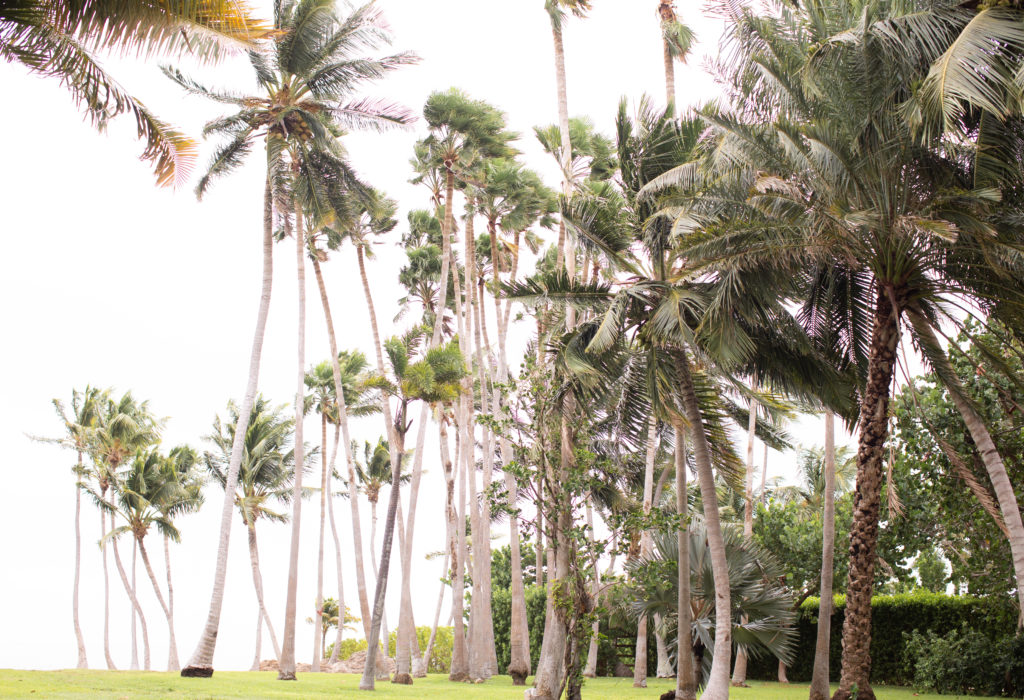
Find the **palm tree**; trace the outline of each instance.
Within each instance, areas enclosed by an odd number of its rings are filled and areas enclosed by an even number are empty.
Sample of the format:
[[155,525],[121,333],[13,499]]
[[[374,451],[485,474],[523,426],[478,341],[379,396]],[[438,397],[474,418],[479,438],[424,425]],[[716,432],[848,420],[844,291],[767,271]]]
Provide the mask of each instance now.
[[21,0],[0,4],[0,58],[22,64],[37,74],[59,81],[92,124],[101,132],[112,118],[127,113],[134,117],[140,138],[146,145],[141,159],[152,162],[158,186],[181,185],[187,178],[197,151],[195,142],[157,118],[139,99],[129,93],[102,66],[98,54],[109,53],[150,59],[154,54],[187,55],[205,62],[214,62],[225,49],[244,50],[254,48],[255,42],[269,32],[265,24],[253,18],[246,5],[226,0],[198,3],[175,0],[171,2],[79,2],[39,0]]
[[[290,227],[294,211],[298,265],[301,270],[306,243],[300,201],[306,200],[314,221],[325,221],[331,211],[345,212],[344,194],[353,189],[360,192],[365,188],[352,173],[336,138],[342,128],[381,128],[408,123],[409,114],[394,105],[352,96],[357,87],[415,59],[411,54],[401,53],[374,60],[354,57],[357,50],[376,47],[387,40],[379,11],[371,3],[357,8],[346,18],[337,17],[332,0],[313,0],[301,3],[276,3],[274,27],[277,38],[269,51],[248,53],[262,93],[253,97],[209,89],[176,71],[165,69],[165,73],[189,92],[238,107],[236,114],[208,122],[205,132],[225,135],[230,140],[215,153],[208,172],[200,181],[196,192],[203,195],[213,179],[238,167],[259,137],[265,137],[267,148],[267,176],[264,197],[264,266],[263,287],[249,370],[249,380],[239,413],[243,419],[233,447],[221,520],[221,534],[209,615],[197,648],[183,674],[210,677],[224,591],[232,500],[241,455],[244,423],[250,414],[258,380],[259,364],[271,289],[273,210]],[[286,633],[282,677],[293,674],[290,635]],[[287,616],[288,631],[294,632],[294,611]],[[296,404],[301,404],[302,387],[298,387]],[[301,386],[304,367],[300,367],[297,380]]]
[[[313,367],[304,377],[305,386],[313,391],[307,400],[312,400],[313,407],[321,417],[321,485],[319,543],[318,553],[316,606],[319,610],[323,601],[323,560],[325,521],[328,503],[332,500],[332,480],[333,462],[328,464],[327,427],[329,423],[337,424],[339,420],[332,365],[331,361],[324,361]],[[338,360],[339,364],[344,360],[343,377],[349,381],[343,383],[343,391],[350,391],[352,395],[346,397],[346,409],[350,414],[359,415],[365,414],[367,407],[359,406],[359,398],[356,394],[357,388],[353,385],[359,374],[365,370],[367,362],[363,354],[357,351],[352,353],[343,352]],[[319,671],[322,658],[323,621],[322,616],[314,618],[314,655],[311,671]],[[343,594],[341,574],[338,570],[339,597],[343,602]],[[340,551],[337,558],[340,562]]]
[[[728,181],[758,193],[751,197],[732,195],[732,202],[747,200],[729,233],[686,248],[685,253],[697,265],[727,266],[734,275],[747,276],[755,264],[777,275],[781,288],[803,279],[813,322],[835,330],[845,355],[856,360],[861,388],[856,506],[851,534],[847,605],[843,636],[843,671],[836,697],[874,698],[870,685],[870,603],[873,581],[884,446],[888,431],[888,404],[901,334],[909,332],[928,363],[940,373],[948,361],[937,340],[943,322],[962,323],[949,309],[971,307],[1018,316],[1023,299],[1016,254],[1003,255],[1020,240],[1018,232],[1005,229],[993,214],[999,207],[1016,208],[1015,202],[974,189],[977,140],[964,140],[954,150],[934,138],[921,141],[909,128],[903,112],[893,107],[912,98],[911,88],[922,80],[921,67],[933,59],[909,60],[902,42],[889,43],[891,25],[861,22],[869,4],[873,18],[901,21],[925,6],[876,7],[870,3],[827,2],[767,19],[736,16],[733,31],[744,36],[730,80],[750,88],[737,114],[710,114],[722,137],[714,151]],[[965,400],[963,414],[987,460],[1010,529],[1018,580],[1024,585],[1024,528],[1006,479],[1004,489],[994,450],[987,450],[984,427]],[[859,70],[865,50],[873,56],[872,70]],[[831,41],[839,33],[851,42]],[[954,395],[958,383],[946,377]]]
[[[411,425],[407,422],[409,405],[416,399],[432,403],[450,401],[459,395],[461,379],[466,375],[465,361],[457,346],[452,343],[439,347],[428,348],[421,360],[413,358],[421,339],[421,331],[415,331],[403,338],[391,338],[385,345],[391,369],[390,376],[377,376],[372,382],[381,392],[397,400],[391,433],[394,437],[389,446],[392,465],[392,486],[384,530],[379,572],[374,599],[373,617],[367,657],[360,685],[361,689],[368,690],[374,687],[374,670],[388,577],[391,551],[398,504],[405,436]],[[396,678],[396,682],[411,682],[411,678],[402,679]]]
[[[294,420],[284,415],[285,406],[272,406],[261,396],[257,396],[248,420],[242,421],[237,405],[230,400],[227,407],[228,420],[225,424],[216,416],[213,425],[213,432],[204,438],[214,444],[216,451],[203,453],[203,463],[214,481],[223,488],[227,487],[230,464],[239,425],[244,425],[247,430],[241,442],[243,446],[235,488],[231,501],[237,508],[247,531],[253,583],[258,605],[258,621],[266,623],[276,658],[280,657],[280,648],[264,601],[255,524],[261,519],[273,522],[287,522],[287,514],[273,509],[273,503],[287,504],[293,495],[291,487],[294,477],[294,450],[287,448],[292,439]],[[260,651],[258,638],[255,665],[258,670]]]
[[[101,519],[101,545],[104,569],[105,649],[108,645],[109,633],[109,590],[106,553],[107,534],[106,515],[109,511],[107,497],[108,490],[115,489],[119,470],[137,451],[146,449],[158,442],[162,422],[154,418],[149,411],[148,402],[137,402],[130,392],[126,392],[120,399],[115,400],[106,395],[105,405],[100,409],[96,429],[90,434],[89,451],[95,470],[94,478],[97,490],[93,492],[99,500]],[[114,554],[116,568],[136,613],[141,617],[142,612],[122,566],[116,538],[110,541]],[[141,621],[144,645],[144,667],[149,670],[148,633],[143,619]]]
[[[83,481],[89,474],[83,462],[83,456],[88,450],[92,431],[97,428],[101,410],[107,399],[105,391],[87,385],[83,391],[72,390],[71,409],[70,414],[61,399],[53,399],[52,403],[66,430],[66,436],[59,438],[32,438],[58,445],[76,452],[76,463],[73,469],[76,478],[75,495],[75,568],[72,601],[73,623],[78,651],[77,668],[83,669],[88,668],[85,645],[79,621],[79,592],[81,545],[80,525],[81,493]],[[105,654],[109,670],[114,668],[105,635]]]
[[679,21],[674,4],[671,0],[658,0],[658,6],[657,11],[660,21],[663,43],[664,68],[666,81],[666,105],[675,105],[675,83],[674,64],[676,60],[685,61],[694,40],[694,33],[688,26]]
[[[175,457],[168,458],[155,449],[137,452],[127,469],[113,482],[115,502],[108,505],[111,514],[122,517],[125,524],[110,531],[106,537],[115,541],[121,534],[132,534],[158,601],[167,621],[169,634],[168,649],[168,671],[180,670],[172,614],[162,593],[145,546],[145,535],[155,526],[162,535],[176,542],[180,540],[180,533],[171,518],[187,507],[189,496],[176,477],[180,470],[175,462],[185,465],[195,455],[187,448],[176,448]],[[101,502],[97,493],[93,495]]]

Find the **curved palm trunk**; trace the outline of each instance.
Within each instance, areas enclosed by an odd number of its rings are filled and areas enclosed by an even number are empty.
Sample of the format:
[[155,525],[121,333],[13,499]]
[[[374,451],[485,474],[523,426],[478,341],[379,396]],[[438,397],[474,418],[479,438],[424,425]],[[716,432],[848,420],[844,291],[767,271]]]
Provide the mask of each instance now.
[[169,537],[163,536],[163,544],[165,559],[165,568],[167,584],[167,597],[169,613],[172,623],[174,616],[174,592],[172,580],[169,541]]
[[283,639],[278,676],[278,680],[295,680],[295,647],[298,565],[300,542],[302,487],[302,478],[304,463],[303,422],[304,417],[305,371],[305,257],[306,245],[302,207],[296,198],[294,205],[297,277],[298,283],[297,380],[295,403],[294,453],[295,473],[292,501],[292,529],[290,546]]
[[142,558],[144,566],[153,586],[155,594],[168,622],[169,634],[168,665],[168,671],[178,671],[180,666],[178,658],[175,633],[172,614],[162,594],[155,574],[150,563],[143,539],[137,537],[139,552]]
[[[413,683],[411,672],[411,650],[409,646],[409,640],[411,612],[407,608],[406,589],[409,583],[408,569],[406,565],[405,555],[407,548],[402,505],[399,497],[396,513],[396,530],[398,531],[399,561],[402,571],[398,625],[396,630],[395,653],[396,669],[392,679],[393,683],[408,685]],[[384,637],[385,643],[389,644],[389,637]]]
[[262,348],[272,289],[273,228],[271,187],[269,177],[266,182],[264,196],[264,213],[262,287],[250,358],[248,381],[241,406],[232,447],[221,514],[219,543],[210,606],[206,623],[196,649],[186,667],[180,672],[183,677],[210,677],[213,673],[213,660],[224,594],[232,515],[239,471],[249,419],[258,381]]
[[[137,615],[133,606],[131,617],[131,653],[130,670],[138,670],[139,666],[138,660],[137,639]],[[133,593],[137,595],[136,574],[137,544],[133,541],[132,553],[131,576],[131,585]]]
[[[1019,505],[1002,458],[985,424],[966,395],[965,389],[944,352],[935,361],[941,363],[940,372],[952,386],[948,386],[948,393],[967,427],[994,489],[1008,537],[1014,567],[1019,611],[1018,627],[1024,627],[1024,526]],[[934,332],[916,310],[909,310],[908,316],[919,335],[927,335],[937,347],[939,343]]]
[[399,486],[401,478],[402,459],[404,455],[404,433],[397,427],[405,424],[405,409],[400,408],[394,431],[397,438],[391,445],[392,459],[392,482],[384,530],[379,574],[377,578],[371,627],[366,660],[359,688],[363,690],[373,690],[375,683],[375,666],[377,659],[381,621],[387,587],[399,496]]
[[825,467],[822,561],[820,584],[820,596],[815,653],[809,700],[827,700],[830,694],[829,675],[830,628],[833,598],[832,589],[835,529],[835,460],[834,415],[831,411],[825,411]]
[[711,452],[707,441],[688,359],[681,354],[678,365],[680,372],[680,389],[684,406],[685,416],[689,426],[703,503],[705,519],[715,590],[715,632],[713,660],[708,682],[702,696],[702,700],[723,700],[728,698],[731,649],[731,607],[728,571],[711,460]]
[[148,671],[151,669],[150,650],[148,636],[148,630],[142,609],[132,588],[120,559],[116,539],[111,539],[114,555],[115,565],[131,603],[138,616],[143,638],[144,664],[144,670]]
[[262,610],[258,609],[257,616],[257,623],[255,639],[255,650],[254,659],[249,671],[259,671],[261,662],[262,630],[263,615]]
[[880,286],[877,295],[868,363],[868,376],[860,410],[856,485],[849,548],[850,554],[845,617],[842,636],[843,646],[840,685],[833,697],[837,700],[849,700],[856,685],[856,700],[875,700],[870,684],[871,599],[879,522],[880,493],[883,469],[884,447],[888,432],[889,393],[894,373],[899,335],[899,309],[894,308],[886,288]]
[[689,541],[688,525],[689,523],[686,461],[684,428],[681,422],[677,422],[674,427],[675,435],[675,451],[674,456],[676,496],[676,507],[681,523],[677,533],[678,560],[677,564],[678,590],[677,609],[678,613],[677,626],[677,665],[675,697],[679,700],[696,700],[696,690],[697,686],[692,649],[692,620]]
[[[322,612],[323,606],[323,588],[324,546],[326,519],[326,501],[328,488],[327,453],[327,416],[324,412],[321,417],[321,465],[322,469],[321,480],[320,516],[318,550],[317,581],[317,589],[314,620],[314,650],[311,672],[319,672],[323,655],[323,642],[325,635]],[[343,614],[339,609],[339,627],[343,625]]]
[[[73,587],[73,622],[77,646],[77,669],[87,669],[88,665],[84,640],[79,620],[79,595],[81,548],[80,515],[81,507],[81,488],[76,480],[75,489],[76,493],[75,506],[75,567]],[[78,451],[78,474],[82,474],[82,452]]]
[[[749,403],[748,438],[746,457],[743,534],[746,541],[751,541],[753,534],[753,480],[754,458],[754,445],[756,432],[757,410],[757,402],[751,399]],[[746,687],[747,657],[745,650],[741,648],[737,652],[732,681],[733,686]],[[748,623],[745,615],[741,620],[742,625]]]
[[339,623],[336,629],[336,637],[329,663],[337,663],[343,641],[345,608],[342,564],[340,539],[337,530],[333,507],[333,475],[340,438],[340,427],[335,423],[334,440],[331,458],[328,470],[328,482],[327,505],[328,516],[334,547],[338,595]]
[[[104,589],[104,649],[105,659],[108,670],[117,670],[110,653],[109,640],[109,578],[107,552],[105,546],[101,546],[101,554],[103,565]],[[106,518],[105,511],[101,509],[101,539],[106,533]],[[101,491],[101,498],[105,497],[104,496],[105,489]]]
[[280,649],[276,635],[273,629],[270,617],[265,606],[256,534],[255,523],[249,523],[247,528],[250,559],[253,582],[259,610],[261,615],[265,620],[274,651],[275,659],[280,659]]
[[[652,508],[653,488],[653,475],[658,445],[657,430],[657,422],[652,414],[649,422],[644,477],[643,501],[642,505],[644,515],[649,516]],[[648,686],[646,682],[648,661],[647,646],[648,619],[646,614],[639,619],[636,643],[633,688],[644,688]],[[646,559],[650,556],[652,543],[649,531],[645,530],[641,533],[641,558]]]
[[[335,393],[338,404],[339,422],[343,447],[345,454],[348,479],[350,513],[351,511],[357,590],[365,637],[369,638],[370,612],[367,594],[361,528],[361,520],[359,515],[357,482],[351,446],[346,408],[342,384],[336,336],[329,302],[319,260],[313,256],[313,268],[319,291],[327,328]],[[339,640],[341,632],[342,623],[339,627]],[[366,286],[365,272],[362,278]]]

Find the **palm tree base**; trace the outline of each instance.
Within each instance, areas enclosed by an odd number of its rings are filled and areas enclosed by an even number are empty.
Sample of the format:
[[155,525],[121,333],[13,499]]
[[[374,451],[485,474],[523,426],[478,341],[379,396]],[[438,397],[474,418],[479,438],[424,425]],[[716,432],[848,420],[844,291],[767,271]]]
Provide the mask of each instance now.
[[731,682],[731,686],[734,687],[741,687],[746,688],[751,687],[745,682]]
[[189,665],[180,670],[180,676],[183,677],[207,678],[212,677],[214,670],[212,666],[195,666]]
[[460,672],[458,673],[451,673],[449,676],[449,681],[456,682],[469,682],[470,679],[468,673],[464,672]]
[[413,685],[413,679],[411,675],[407,673],[396,673],[394,677],[391,681],[394,684]]
[[278,675],[277,680],[284,681],[296,681],[297,679],[295,672],[287,672],[279,671]]
[[856,698],[856,700],[876,700],[876,697],[869,685],[863,688],[859,688],[853,693],[848,689],[840,687],[834,694],[832,700],[851,700],[851,698]]
[[514,686],[524,686],[529,673],[525,672],[521,669],[516,670],[509,668],[508,672],[512,679]]

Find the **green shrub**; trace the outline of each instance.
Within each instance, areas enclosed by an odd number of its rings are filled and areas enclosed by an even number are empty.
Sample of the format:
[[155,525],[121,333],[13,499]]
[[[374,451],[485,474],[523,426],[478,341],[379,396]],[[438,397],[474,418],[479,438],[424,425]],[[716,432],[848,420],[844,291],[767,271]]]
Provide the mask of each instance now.
[[[354,652],[367,650],[368,646],[365,639],[358,640],[352,639],[343,639],[341,649],[338,656],[342,660],[347,660]],[[330,658],[333,652],[334,644],[333,642],[326,647],[324,654],[324,658]]]
[[[453,627],[438,627],[428,672],[437,673],[449,673],[453,646]],[[418,644],[421,653],[424,653],[429,642],[431,627],[420,626],[416,628]],[[396,649],[397,629],[389,634],[388,653],[393,659]],[[363,648],[366,648],[366,644],[363,640]]]
[[[495,644],[499,673],[504,674],[511,660],[510,639],[511,605],[511,595],[509,589],[496,588],[492,589],[492,610]],[[530,640],[531,671],[536,670],[542,642],[545,621],[546,591],[542,586],[530,585],[525,587],[525,593],[527,613],[527,621]]]
[[923,634],[915,631],[905,635],[905,662],[916,688],[924,690],[932,690],[940,694],[953,693],[958,694],[1024,697],[1024,637],[1006,637],[994,640],[977,630],[964,625],[960,630],[954,630],[942,635],[929,631]]

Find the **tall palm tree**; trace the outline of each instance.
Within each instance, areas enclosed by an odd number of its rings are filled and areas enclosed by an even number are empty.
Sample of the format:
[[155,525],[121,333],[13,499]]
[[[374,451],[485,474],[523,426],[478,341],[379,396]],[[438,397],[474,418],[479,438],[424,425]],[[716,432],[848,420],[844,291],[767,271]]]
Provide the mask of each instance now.
[[[108,490],[115,489],[119,471],[137,451],[147,449],[158,442],[162,421],[157,420],[149,411],[148,402],[138,402],[129,391],[116,400],[107,396],[99,414],[98,423],[94,431],[90,434],[89,451],[95,470],[93,479],[96,483],[95,493],[99,500],[101,520],[101,542],[107,543],[106,515],[110,509],[100,503],[107,503]],[[113,549],[116,568],[134,609],[141,619],[142,612],[121,563],[116,538],[108,541]],[[105,649],[108,645],[109,633],[109,588],[107,571],[106,544],[102,548],[104,573]],[[144,621],[141,621],[144,645],[144,666],[148,671],[149,665],[148,633]]]
[[[911,89],[923,79],[922,68],[934,58],[923,54],[910,61],[902,42],[892,42],[891,27],[876,20],[902,21],[925,6],[824,2],[765,19],[742,14],[735,18],[737,68],[729,79],[746,85],[735,113],[716,113],[711,117],[722,137],[714,151],[727,179],[757,193],[747,199],[744,213],[730,233],[685,249],[693,263],[729,268],[732,274],[747,275],[744,265],[764,265],[783,288],[805,279],[812,321],[834,329],[846,355],[857,361],[860,385],[858,469],[843,638],[843,670],[836,698],[874,698],[870,685],[871,597],[877,539],[884,445],[888,432],[888,405],[900,338],[908,331],[927,362],[940,373],[948,361],[937,340],[943,323],[962,324],[949,308],[980,308],[1019,317],[1023,299],[1017,255],[1008,252],[1019,240],[1019,233],[1003,227],[995,211],[1017,205],[996,195],[997,189],[975,190],[977,140],[964,140],[951,150],[947,143],[915,136],[897,105],[912,98]],[[1024,584],[1024,524],[1005,490],[1011,540],[1018,579]],[[963,413],[979,446],[988,433],[966,402]],[[836,308],[828,288],[840,287],[846,316]],[[993,456],[990,472],[999,494],[1001,478]],[[871,70],[861,70],[866,50],[873,58]],[[838,34],[852,40],[845,43],[831,40]],[[765,79],[766,75],[787,76],[781,81]]]
[[[317,588],[316,607],[320,609],[323,602],[323,557],[325,528],[328,502],[332,499],[333,464],[328,463],[327,435],[329,423],[338,423],[339,419],[332,365],[331,361],[324,361],[313,367],[304,377],[305,384],[312,392],[307,399],[312,401],[314,410],[321,415],[321,455],[320,518],[317,577]],[[367,363],[363,354],[357,351],[352,353],[343,352],[339,363],[344,359],[343,377],[349,381],[343,383],[343,391],[352,392],[346,399],[346,411],[351,415],[365,415],[370,407],[360,406],[355,384],[358,380],[358,375],[365,370]],[[314,619],[314,655],[310,670],[319,672],[322,653],[321,642],[324,638],[323,629],[323,615],[316,615]],[[338,571],[339,599],[344,602],[341,584],[341,572]]]
[[[373,617],[367,657],[360,683],[360,689],[373,689],[376,657],[385,594],[387,589],[390,560],[399,495],[405,436],[410,426],[407,421],[409,405],[417,400],[433,403],[453,400],[459,394],[461,381],[466,372],[465,361],[457,346],[452,343],[439,347],[428,348],[421,359],[415,359],[415,353],[421,341],[420,331],[401,338],[392,338],[385,344],[391,369],[389,376],[378,376],[372,381],[380,391],[397,400],[391,433],[396,437],[390,444],[392,468],[392,484],[384,530],[379,572],[374,599]],[[411,679],[395,679],[411,683]]]
[[[257,600],[259,620],[266,624],[276,658],[280,657],[280,648],[264,600],[256,531],[257,521],[287,522],[287,514],[273,509],[274,503],[287,504],[292,496],[292,483],[294,479],[294,451],[288,447],[293,438],[294,420],[284,415],[285,406],[272,406],[261,396],[257,396],[248,421],[242,421],[237,405],[230,400],[227,407],[227,423],[216,417],[213,424],[213,432],[204,438],[214,444],[217,450],[203,454],[203,464],[215,482],[223,488],[227,487],[232,452],[239,424],[247,429],[242,441],[243,448],[232,503],[236,506],[247,531],[253,584]],[[256,651],[257,667],[260,651],[258,647]]]
[[686,25],[679,21],[674,3],[670,0],[658,0],[657,12],[660,22],[663,44],[664,67],[666,84],[666,104],[675,105],[675,60],[684,61],[689,53],[695,37],[693,31]]
[[[262,93],[252,97],[209,89],[173,70],[164,71],[188,92],[238,107],[237,113],[208,123],[205,132],[224,135],[230,140],[215,153],[208,172],[200,181],[196,191],[204,193],[213,179],[238,167],[260,137],[266,139],[267,173],[264,202],[264,269],[263,288],[250,362],[249,380],[239,413],[244,422],[249,416],[256,387],[272,279],[272,240],[275,204],[280,218],[290,225],[294,211],[299,268],[306,248],[300,199],[306,201],[315,221],[323,221],[332,209],[345,211],[344,192],[365,189],[348,166],[336,137],[342,128],[384,128],[409,122],[407,111],[390,104],[353,96],[357,87],[415,59],[411,54],[401,53],[377,59],[357,58],[354,53],[364,48],[375,48],[387,40],[379,11],[370,3],[355,9],[344,20],[337,15],[332,0],[315,0],[299,3],[275,3],[275,43],[265,52],[248,53]],[[209,615],[197,648],[183,674],[210,677],[223,597],[230,529],[230,514],[245,430],[237,431],[221,519],[221,534]],[[287,634],[281,675],[288,678],[293,672]]]
[[[61,399],[52,399],[54,407],[66,430],[66,435],[60,438],[32,438],[45,442],[49,442],[76,451],[76,463],[73,469],[76,478],[75,491],[75,567],[72,600],[73,623],[78,652],[77,668],[84,669],[88,667],[85,645],[79,620],[79,591],[81,548],[80,521],[81,499],[81,489],[84,479],[88,478],[88,471],[83,462],[83,457],[88,450],[92,432],[97,427],[101,409],[106,400],[106,391],[87,385],[83,391],[73,389],[69,413]],[[109,652],[109,646],[105,641],[105,653],[109,669],[114,667]]]

